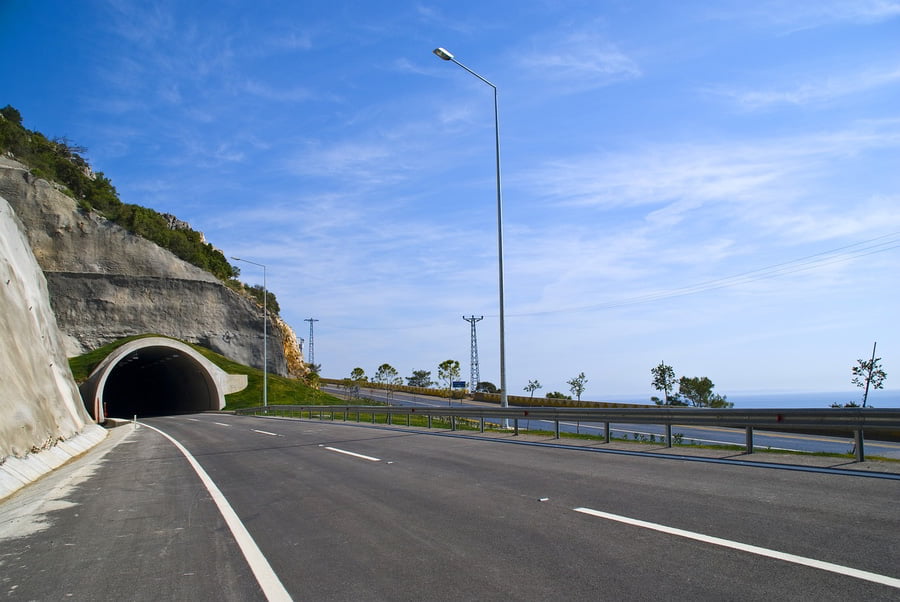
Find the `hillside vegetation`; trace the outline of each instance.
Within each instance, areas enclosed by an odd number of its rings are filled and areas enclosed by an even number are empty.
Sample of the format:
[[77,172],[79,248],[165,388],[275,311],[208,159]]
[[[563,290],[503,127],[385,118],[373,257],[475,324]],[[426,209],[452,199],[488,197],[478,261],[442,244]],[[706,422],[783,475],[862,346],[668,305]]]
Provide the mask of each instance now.
[[[135,204],[123,203],[111,181],[100,171],[94,172],[83,156],[86,150],[64,138],[49,139],[39,132],[29,130],[23,126],[20,112],[8,105],[0,110],[0,151],[27,165],[34,175],[61,185],[64,192],[76,200],[80,209],[86,212],[95,212],[131,232],[155,243],[183,260],[207,271],[226,283],[230,288],[241,291],[257,300],[262,306],[263,298],[262,286],[250,287],[235,280],[241,271],[229,263],[223,253],[204,241],[201,233],[189,228],[172,228],[165,216],[154,210]],[[268,310],[276,316],[279,312],[279,306],[273,294],[267,291]]]

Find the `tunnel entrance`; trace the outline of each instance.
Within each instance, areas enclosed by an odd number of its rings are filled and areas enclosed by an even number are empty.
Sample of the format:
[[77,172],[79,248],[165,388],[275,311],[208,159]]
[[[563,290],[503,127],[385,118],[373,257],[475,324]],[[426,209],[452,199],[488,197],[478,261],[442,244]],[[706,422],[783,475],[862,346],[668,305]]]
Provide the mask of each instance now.
[[214,387],[210,387],[208,374],[191,359],[169,348],[151,347],[134,352],[115,366],[108,377],[103,395],[104,413],[109,416],[121,417],[162,415],[218,409]]
[[85,383],[80,387],[85,404],[97,422],[102,422],[108,417],[125,418],[154,416],[222,409],[225,405],[224,395],[246,388],[246,375],[228,375],[189,346],[177,340],[160,337],[149,337],[129,342],[116,350],[100,363]]

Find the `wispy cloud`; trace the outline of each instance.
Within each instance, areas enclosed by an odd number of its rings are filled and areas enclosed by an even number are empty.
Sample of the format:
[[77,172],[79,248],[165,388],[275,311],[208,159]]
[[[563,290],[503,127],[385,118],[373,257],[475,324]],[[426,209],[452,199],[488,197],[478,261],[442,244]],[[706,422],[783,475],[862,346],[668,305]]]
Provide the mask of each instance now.
[[800,26],[815,27],[835,23],[847,22],[864,24],[884,21],[900,16],[900,2],[893,0],[825,0],[820,2],[800,3],[785,3],[779,2],[767,5],[773,18],[780,21]]
[[553,160],[526,174],[528,185],[546,198],[563,205],[598,206],[606,207],[643,205],[680,201],[689,209],[692,203],[702,204],[708,201],[729,201],[773,199],[776,195],[787,198],[794,192],[792,183],[807,179],[812,175],[827,175],[833,161],[870,150],[900,147],[900,120],[881,120],[834,132],[802,135],[794,137],[754,141],[699,143],[668,143],[617,154],[608,153],[570,157]]
[[533,50],[517,50],[516,60],[524,68],[539,74],[541,79],[549,79],[568,91],[581,91],[608,85],[616,82],[640,77],[642,73],[638,63],[623,51],[614,43],[593,29],[578,29],[562,33],[556,32],[552,35],[542,35],[532,40]]
[[359,140],[325,145],[319,142],[310,142],[306,150],[288,162],[288,169],[298,175],[319,177],[333,179],[344,179],[345,183],[367,184],[371,185],[396,180],[399,176],[399,167],[393,159],[395,151],[387,144]]
[[312,92],[303,87],[290,87],[274,86],[255,80],[247,80],[243,86],[243,92],[255,97],[265,100],[280,102],[299,102],[307,100],[314,96]]
[[823,104],[845,97],[871,92],[876,89],[900,83],[900,66],[895,65],[878,70],[868,70],[858,73],[834,75],[816,80],[809,78],[799,84],[795,83],[780,89],[775,88],[754,90],[737,88],[732,86],[721,86],[708,89],[709,93],[731,99],[741,108],[747,110],[756,110],[785,105],[803,106]]
[[786,28],[788,33],[839,24],[871,25],[900,17],[900,3],[896,0],[822,0],[814,2],[783,2],[779,0],[765,0],[761,2],[749,3],[740,2],[737,6],[720,6],[710,9],[713,17],[720,19],[748,21],[775,25],[780,28]]
[[464,34],[471,33],[480,27],[471,22],[458,18],[458,12],[454,11],[450,15],[433,6],[428,6],[420,3],[415,6],[415,12],[421,25],[424,26],[438,26],[443,30]]

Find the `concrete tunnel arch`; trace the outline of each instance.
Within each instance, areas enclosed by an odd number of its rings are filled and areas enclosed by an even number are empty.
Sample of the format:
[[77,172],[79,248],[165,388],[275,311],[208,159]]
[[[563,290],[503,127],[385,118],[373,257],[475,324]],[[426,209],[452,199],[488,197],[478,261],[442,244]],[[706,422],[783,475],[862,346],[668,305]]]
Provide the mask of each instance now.
[[228,374],[189,346],[179,341],[162,337],[147,337],[128,342],[114,351],[98,365],[80,389],[87,408],[96,422],[103,422],[108,417],[124,418],[217,410],[225,407],[225,395],[242,390],[247,386],[247,376]]

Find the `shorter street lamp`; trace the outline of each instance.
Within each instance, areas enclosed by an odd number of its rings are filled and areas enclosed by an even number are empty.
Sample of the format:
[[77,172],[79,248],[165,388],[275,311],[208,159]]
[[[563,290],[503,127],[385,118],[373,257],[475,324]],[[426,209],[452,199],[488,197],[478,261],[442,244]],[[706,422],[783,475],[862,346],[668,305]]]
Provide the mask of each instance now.
[[262,267],[263,271],[263,285],[264,293],[263,297],[264,305],[264,327],[263,331],[264,337],[264,349],[263,390],[263,403],[264,407],[268,407],[267,398],[267,374],[268,370],[267,357],[267,298],[266,275],[266,265],[232,256],[231,259]]

